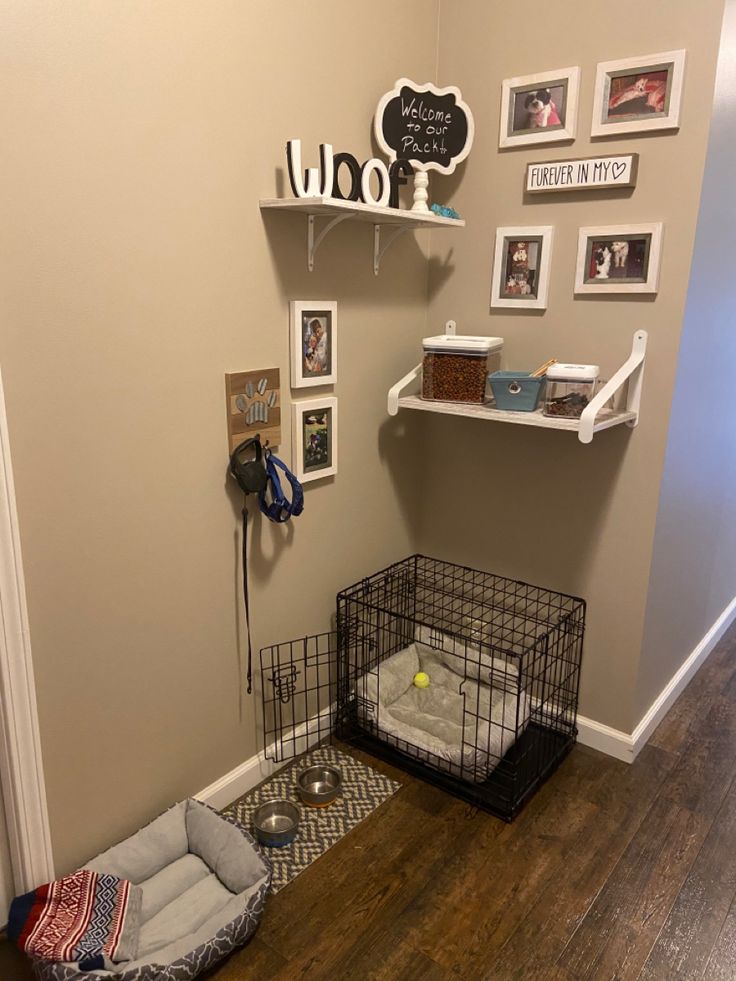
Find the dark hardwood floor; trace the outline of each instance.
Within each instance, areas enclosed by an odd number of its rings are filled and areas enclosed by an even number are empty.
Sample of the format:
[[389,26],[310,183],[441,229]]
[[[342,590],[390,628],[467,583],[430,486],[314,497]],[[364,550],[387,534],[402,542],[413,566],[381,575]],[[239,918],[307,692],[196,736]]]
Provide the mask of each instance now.
[[[253,942],[206,976],[208,981],[323,979],[374,979],[409,981],[536,979],[575,981],[582,979],[735,979],[736,972],[736,628],[729,632],[679,699],[632,766],[579,746],[510,826],[381,763],[371,762],[405,782],[403,789],[271,900]],[[23,960],[5,943],[0,943],[0,980],[29,979]]]

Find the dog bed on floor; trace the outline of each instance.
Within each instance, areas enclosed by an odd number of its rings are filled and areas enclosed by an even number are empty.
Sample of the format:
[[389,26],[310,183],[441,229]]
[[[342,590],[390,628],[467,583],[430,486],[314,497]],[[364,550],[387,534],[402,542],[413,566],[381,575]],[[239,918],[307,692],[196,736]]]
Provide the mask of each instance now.
[[85,868],[126,879],[143,888],[138,952],[135,960],[116,965],[116,971],[81,972],[75,964],[34,961],[35,976],[47,981],[189,981],[250,939],[259,924],[270,883],[270,866],[249,834],[234,818],[223,815],[191,798],[175,805],[139,832],[95,858]]
[[[519,683],[518,667],[514,664],[462,645],[462,653],[452,638],[446,637],[442,648],[437,647],[427,628],[418,628],[416,642],[382,661],[376,670],[365,674],[358,684],[359,712],[377,728],[379,736],[389,736],[391,742],[411,755],[472,782],[484,782],[527,726],[530,712],[529,699]],[[428,688],[417,688],[413,683],[414,674],[421,671],[430,677]]]

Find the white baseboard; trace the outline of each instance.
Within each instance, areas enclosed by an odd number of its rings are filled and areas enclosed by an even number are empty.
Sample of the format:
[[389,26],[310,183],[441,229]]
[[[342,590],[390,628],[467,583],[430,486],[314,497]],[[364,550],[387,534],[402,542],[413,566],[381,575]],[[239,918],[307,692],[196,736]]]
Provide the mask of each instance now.
[[736,618],[736,596],[722,613],[662,690],[631,734],[614,729],[589,718],[578,716],[578,742],[626,762],[632,762],[645,745],[656,728],[697,671],[713,650],[725,632]]
[[334,715],[335,704],[328,706],[319,713],[297,727],[294,731],[290,758],[277,762],[272,761],[277,756],[275,745],[269,746],[268,751],[261,751],[248,759],[195,795],[196,799],[218,810],[224,808],[291,761],[292,756],[298,756],[315,746],[330,728],[330,717]]
[[198,800],[218,810],[222,809],[247,792],[269,776],[284,764],[277,764],[267,760],[263,750],[244,762],[194,796]]
[[583,716],[578,715],[577,719],[578,737],[578,742],[620,760],[630,763],[635,759],[633,736]]

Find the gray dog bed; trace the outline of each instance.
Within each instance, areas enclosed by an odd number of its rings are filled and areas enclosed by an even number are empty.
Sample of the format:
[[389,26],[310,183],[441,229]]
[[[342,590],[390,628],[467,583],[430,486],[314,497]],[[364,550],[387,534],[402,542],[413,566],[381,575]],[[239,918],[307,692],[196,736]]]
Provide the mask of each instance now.
[[137,959],[119,964],[115,971],[80,972],[76,964],[34,962],[35,974],[47,981],[189,981],[250,939],[258,926],[270,883],[271,868],[246,830],[232,818],[220,814],[200,802],[191,799],[180,802],[131,837],[95,858],[84,867],[124,878],[141,887],[142,901]]
[[[484,782],[527,727],[530,714],[530,700],[521,685],[518,667],[512,661],[494,657],[440,632],[419,627],[415,642],[383,661],[374,671],[365,673],[358,686],[360,714],[376,727],[379,735],[403,748],[408,745],[410,755],[472,782]],[[430,686],[422,690],[414,686],[413,678],[420,670],[430,677]]]

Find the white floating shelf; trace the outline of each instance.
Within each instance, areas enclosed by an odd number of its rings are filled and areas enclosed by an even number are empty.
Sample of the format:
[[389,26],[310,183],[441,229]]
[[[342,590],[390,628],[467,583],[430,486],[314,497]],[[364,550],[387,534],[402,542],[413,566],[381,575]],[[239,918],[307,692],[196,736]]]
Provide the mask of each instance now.
[[[427,400],[415,395],[398,398],[399,409],[409,409],[482,419],[492,421],[530,426],[549,429],[555,429],[580,432],[580,419],[544,416],[541,409],[533,412],[516,412],[499,410],[488,404],[484,405]],[[594,433],[620,424],[636,422],[636,413],[632,411],[614,411],[609,409],[600,411],[597,416],[593,428]]]
[[[647,331],[637,331],[634,335],[631,356],[601,388],[584,410],[580,418],[547,417],[539,410],[532,412],[503,411],[488,405],[423,400],[416,392],[421,384],[422,366],[418,365],[394,386],[388,392],[388,413],[395,416],[401,408],[481,419],[498,422],[577,432],[580,442],[589,443],[597,432],[623,424],[633,428],[638,424],[640,400],[647,339]],[[627,381],[626,408],[621,410],[611,410],[607,404]],[[454,325],[449,332],[454,332]]]
[[[383,207],[329,197],[308,197],[310,198],[266,199],[260,201],[260,209],[276,209],[307,215],[308,223],[307,258],[309,271],[314,269],[314,258],[319,246],[330,231],[343,221],[350,219],[372,224],[374,228],[374,274],[378,274],[381,258],[391,244],[401,235],[409,231],[423,228],[464,227],[464,220],[437,216],[433,213]],[[392,226],[393,234],[381,245],[381,226]],[[327,219],[320,231],[316,234],[316,221],[319,217]]]

